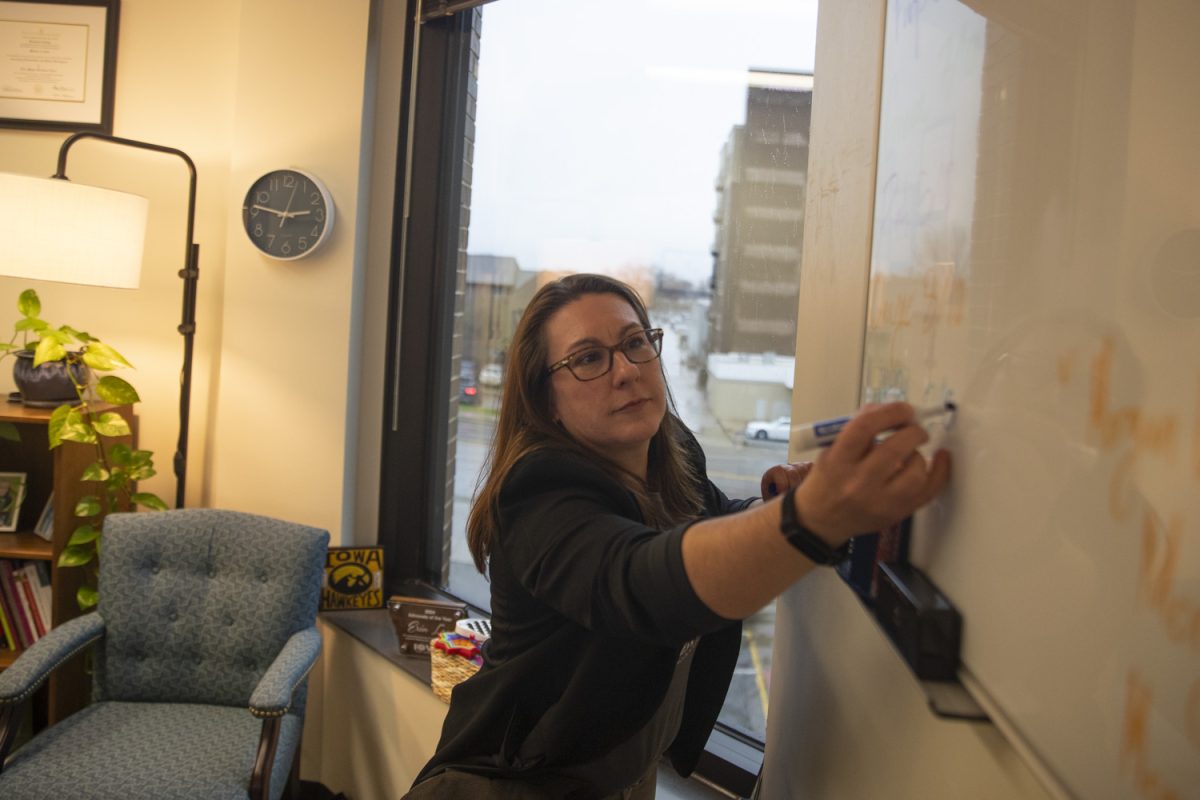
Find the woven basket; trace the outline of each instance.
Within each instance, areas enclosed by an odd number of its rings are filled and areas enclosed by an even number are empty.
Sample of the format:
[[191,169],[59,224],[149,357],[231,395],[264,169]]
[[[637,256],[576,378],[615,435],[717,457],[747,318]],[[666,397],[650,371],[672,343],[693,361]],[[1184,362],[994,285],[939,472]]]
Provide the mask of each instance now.
[[431,660],[431,685],[435,694],[446,703],[450,702],[451,691],[454,686],[472,676],[478,671],[479,667],[468,660],[457,655],[447,653],[431,646],[430,650]]

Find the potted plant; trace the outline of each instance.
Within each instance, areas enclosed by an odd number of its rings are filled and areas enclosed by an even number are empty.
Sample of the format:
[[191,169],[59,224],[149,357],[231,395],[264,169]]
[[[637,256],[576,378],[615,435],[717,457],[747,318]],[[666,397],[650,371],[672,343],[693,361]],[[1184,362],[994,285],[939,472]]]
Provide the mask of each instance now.
[[[132,385],[116,375],[106,374],[132,365],[116,350],[89,334],[66,325],[55,327],[41,319],[41,302],[34,290],[28,289],[20,294],[17,305],[21,317],[15,324],[13,341],[0,344],[0,360],[11,354],[19,359],[20,370],[54,369],[69,382],[73,395],[54,408],[48,427],[50,449],[69,441],[95,446],[96,460],[84,470],[81,480],[96,484],[96,491],[81,498],[73,511],[78,523],[58,560],[59,567],[91,567],[75,598],[83,610],[95,606],[98,596],[96,585],[98,547],[102,521],[109,512],[140,506],[155,510],[165,510],[167,506],[156,494],[136,491],[137,482],[155,475],[152,451],[134,449],[112,439],[130,435],[131,429],[123,416],[102,406],[132,405],[141,399]],[[16,425],[3,422],[0,437],[17,439]]]

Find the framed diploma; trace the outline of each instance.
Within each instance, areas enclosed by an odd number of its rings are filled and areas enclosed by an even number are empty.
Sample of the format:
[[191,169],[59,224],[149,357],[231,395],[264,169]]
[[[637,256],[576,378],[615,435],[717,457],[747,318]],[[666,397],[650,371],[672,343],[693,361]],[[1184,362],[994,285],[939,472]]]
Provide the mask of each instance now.
[[87,130],[111,133],[120,0],[0,0],[0,126],[49,130]]

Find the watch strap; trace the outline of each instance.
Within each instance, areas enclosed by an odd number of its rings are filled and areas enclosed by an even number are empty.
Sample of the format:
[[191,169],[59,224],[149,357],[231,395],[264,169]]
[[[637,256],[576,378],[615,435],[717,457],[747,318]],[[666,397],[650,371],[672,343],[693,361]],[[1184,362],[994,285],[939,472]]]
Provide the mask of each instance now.
[[834,548],[816,534],[804,526],[797,516],[794,499],[797,487],[792,485],[783,496],[781,506],[780,531],[791,546],[818,565],[833,566],[845,560],[849,553],[849,543],[843,543],[840,547]]

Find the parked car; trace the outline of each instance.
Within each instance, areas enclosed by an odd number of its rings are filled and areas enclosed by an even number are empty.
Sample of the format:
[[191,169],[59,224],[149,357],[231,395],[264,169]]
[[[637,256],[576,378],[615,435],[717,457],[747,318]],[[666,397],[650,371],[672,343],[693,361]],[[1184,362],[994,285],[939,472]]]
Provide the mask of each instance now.
[[485,386],[492,387],[496,387],[501,384],[503,376],[503,371],[501,365],[497,363],[489,363],[483,367],[479,375],[479,383]]
[[467,360],[463,360],[460,365],[460,374],[459,378],[460,386],[459,402],[462,404],[478,404],[480,397],[479,392],[479,388],[476,382],[474,362]]
[[747,439],[789,441],[791,426],[790,416],[782,416],[770,421],[754,420],[746,424],[744,435]]

